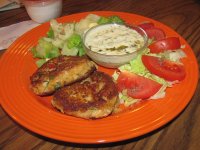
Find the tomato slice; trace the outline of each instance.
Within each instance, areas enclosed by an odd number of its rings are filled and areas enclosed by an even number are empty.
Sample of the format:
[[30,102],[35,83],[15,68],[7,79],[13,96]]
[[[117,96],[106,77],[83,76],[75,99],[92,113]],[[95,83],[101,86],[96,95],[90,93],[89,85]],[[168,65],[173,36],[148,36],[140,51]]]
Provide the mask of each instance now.
[[159,40],[155,42],[150,45],[149,46],[150,52],[153,53],[158,53],[162,52],[166,50],[172,50],[179,49],[181,46],[180,41],[178,37],[169,37],[161,40]]
[[148,22],[140,24],[138,26],[145,30],[147,29],[154,28],[154,24],[151,22]]
[[166,37],[165,33],[162,29],[155,27],[146,29],[145,30],[147,34],[150,39],[154,38],[156,40],[160,40],[165,38]]
[[121,91],[126,89],[127,91],[128,96],[133,97],[131,98],[142,99],[146,99],[152,96],[157,93],[162,86],[162,85],[154,81],[149,79],[132,73],[126,72],[121,72],[118,78],[117,82],[117,86],[120,92]]
[[185,69],[183,65],[164,59],[152,56],[143,55],[142,57],[142,61],[146,68],[152,73],[169,81],[173,81],[178,80],[180,81],[184,79],[186,75]]

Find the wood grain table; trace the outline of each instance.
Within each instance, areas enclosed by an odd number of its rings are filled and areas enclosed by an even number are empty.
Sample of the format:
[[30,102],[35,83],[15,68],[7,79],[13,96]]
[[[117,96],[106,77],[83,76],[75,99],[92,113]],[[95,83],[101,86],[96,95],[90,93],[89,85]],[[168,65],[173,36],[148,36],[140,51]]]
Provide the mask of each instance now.
[[[41,149],[48,150],[55,149],[53,150],[66,149],[72,150],[85,149],[102,149],[108,150],[112,149],[135,150],[196,150],[200,149],[200,84],[198,84],[196,91],[189,104],[180,115],[175,118],[175,119],[164,126],[154,131],[140,137],[119,142],[99,145],[89,145],[66,143],[46,138],[36,134],[22,127],[15,122],[5,113],[0,106],[0,149],[9,150],[16,150]],[[200,0],[63,0],[63,9],[62,16],[70,14],[88,11],[104,10],[115,11],[119,11],[133,13],[141,15],[160,21],[178,32],[191,46],[198,60],[198,64],[200,64]],[[0,27],[7,26],[11,24],[30,19],[24,7],[13,10],[0,12]],[[4,52],[5,51],[0,51],[1,56]],[[0,35],[1,39],[4,35]]]

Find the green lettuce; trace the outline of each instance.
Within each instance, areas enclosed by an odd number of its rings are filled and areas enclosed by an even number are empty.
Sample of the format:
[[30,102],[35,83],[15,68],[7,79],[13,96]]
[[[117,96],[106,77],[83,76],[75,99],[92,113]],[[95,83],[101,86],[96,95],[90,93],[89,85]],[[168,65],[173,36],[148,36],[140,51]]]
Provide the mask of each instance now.
[[38,45],[36,47],[32,48],[32,53],[35,58],[43,58],[41,59],[50,58],[58,57],[60,54],[59,49],[55,46],[49,41],[45,40],[45,38],[40,38],[42,39],[39,39]]
[[102,24],[113,23],[124,24],[124,20],[122,19],[118,16],[110,16],[108,17],[100,17],[100,18],[97,22],[98,24]]
[[75,56],[78,54],[79,56],[83,56],[85,53],[85,51],[83,47],[83,44],[81,36],[77,34],[74,34],[70,36],[64,44],[63,49],[61,53],[64,55],[68,55]]

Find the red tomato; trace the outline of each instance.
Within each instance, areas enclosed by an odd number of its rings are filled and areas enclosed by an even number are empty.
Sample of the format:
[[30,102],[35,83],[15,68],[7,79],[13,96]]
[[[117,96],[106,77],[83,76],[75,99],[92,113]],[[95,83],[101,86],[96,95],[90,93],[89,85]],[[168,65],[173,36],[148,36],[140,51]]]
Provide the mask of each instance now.
[[185,78],[186,74],[185,70],[183,65],[179,64],[176,63],[165,59],[158,58],[158,57],[143,55],[142,57],[142,61],[146,68],[152,73],[169,81],[182,80]]
[[146,22],[146,23],[139,24],[138,26],[145,30],[147,29],[154,28],[154,24],[150,22]]
[[153,28],[149,28],[145,30],[147,34],[150,39],[154,38],[156,40],[164,39],[166,37],[165,33],[162,29],[154,27]]
[[162,51],[168,50],[172,50],[179,49],[181,46],[179,39],[180,38],[174,37],[168,37],[168,38],[160,40],[159,40],[155,42],[150,45],[149,46],[150,52],[155,53],[164,52]]
[[138,99],[146,99],[152,96],[157,93],[162,86],[162,85],[154,81],[149,79],[132,73],[126,72],[121,72],[119,76],[117,81],[117,85],[120,92],[121,91],[125,89],[127,89],[127,93],[130,97]]

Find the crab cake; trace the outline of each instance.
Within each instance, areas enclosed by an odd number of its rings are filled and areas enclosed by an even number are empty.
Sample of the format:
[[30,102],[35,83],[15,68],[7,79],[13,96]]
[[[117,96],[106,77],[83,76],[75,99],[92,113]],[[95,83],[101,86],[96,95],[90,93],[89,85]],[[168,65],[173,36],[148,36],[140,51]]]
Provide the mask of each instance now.
[[31,82],[31,87],[34,93],[38,95],[47,95],[51,94],[56,90],[66,85],[68,85],[79,80],[81,80],[88,77],[94,70],[96,70],[95,64],[86,57],[66,56],[59,56],[48,61],[43,65],[39,68],[37,70],[30,78]]
[[84,80],[80,82],[75,83],[69,86],[66,86],[62,88],[55,92],[53,97],[52,104],[55,107],[63,113],[77,117],[88,119],[92,119],[105,117],[112,113],[114,109],[118,99],[118,92],[115,84],[110,76],[102,72],[96,71],[91,75],[91,76]]

